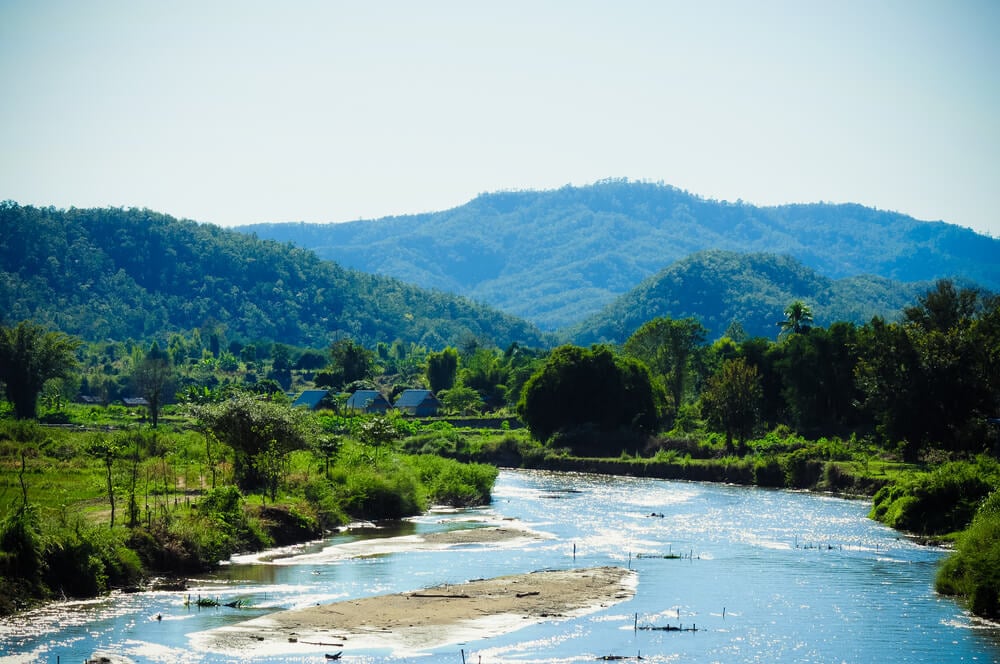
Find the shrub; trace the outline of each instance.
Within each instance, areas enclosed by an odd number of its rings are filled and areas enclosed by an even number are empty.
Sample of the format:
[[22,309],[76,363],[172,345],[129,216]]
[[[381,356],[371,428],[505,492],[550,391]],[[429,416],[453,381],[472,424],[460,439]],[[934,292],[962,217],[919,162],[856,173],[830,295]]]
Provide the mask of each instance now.
[[753,484],[764,487],[783,487],[785,484],[785,473],[778,459],[774,457],[769,457],[758,459],[754,462],[753,473]]
[[970,527],[957,541],[955,553],[945,561],[939,570],[936,580],[936,589],[944,594],[964,596],[969,602],[971,611],[977,615],[993,619],[1000,618],[1000,491],[994,491],[979,509]]
[[344,511],[354,517],[365,519],[395,519],[420,513],[425,507],[425,503],[418,494],[416,482],[405,472],[398,472],[390,478],[360,466],[347,476],[343,486],[342,504]]
[[983,499],[1000,484],[1000,464],[990,458],[982,457],[973,462],[950,462],[929,473],[912,474],[878,491],[874,498],[871,517],[897,529],[931,535],[938,535],[957,531],[966,527],[971,521]]

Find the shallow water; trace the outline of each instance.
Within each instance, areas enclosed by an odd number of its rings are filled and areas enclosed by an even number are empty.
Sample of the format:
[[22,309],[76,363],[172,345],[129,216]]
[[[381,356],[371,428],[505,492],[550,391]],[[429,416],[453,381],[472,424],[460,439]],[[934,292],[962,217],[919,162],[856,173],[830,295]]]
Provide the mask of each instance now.
[[[137,662],[326,661],[322,653],[242,658],[193,651],[193,634],[286,608],[541,569],[614,564],[633,568],[639,576],[634,599],[585,616],[535,625],[497,637],[456,644],[421,654],[344,650],[344,662],[464,661],[468,662],[584,662],[606,655],[637,656],[651,662],[1000,662],[1000,630],[975,622],[956,603],[933,593],[933,576],[943,551],[917,545],[865,517],[870,503],[800,493],[697,483],[527,471],[502,471],[489,508],[435,512],[389,528],[357,530],[312,545],[259,557],[238,558],[212,575],[195,579],[188,593],[148,592],[73,603],[58,603],[0,624],[0,664],[16,661],[80,662],[97,650],[124,655]],[[378,555],[349,559],[337,545],[373,537],[383,538],[497,523],[524,526],[552,536],[548,539],[526,543],[460,546],[438,551],[406,551],[386,540]],[[252,609],[215,608],[202,610],[183,604],[187,596],[249,601]],[[667,625],[698,629],[684,632],[634,629]]]

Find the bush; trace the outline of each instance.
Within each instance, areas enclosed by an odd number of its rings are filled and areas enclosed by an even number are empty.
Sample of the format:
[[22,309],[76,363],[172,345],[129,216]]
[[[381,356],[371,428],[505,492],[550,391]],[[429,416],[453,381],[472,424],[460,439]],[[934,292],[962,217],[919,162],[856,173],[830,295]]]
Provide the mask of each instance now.
[[125,533],[119,529],[114,531],[78,522],[74,527],[61,530],[52,539],[46,551],[46,563],[45,582],[53,591],[75,597],[88,597],[98,595],[116,587],[132,587],[140,582],[143,575],[141,563],[137,554],[126,546],[124,539]]
[[929,535],[940,535],[964,529],[971,521],[983,499],[1000,485],[1000,464],[996,461],[985,457],[981,457],[974,462],[950,462],[929,473],[912,474],[878,491],[874,498],[871,517],[897,529]]
[[805,447],[789,454],[782,456],[780,462],[784,471],[785,485],[791,488],[809,488],[817,484],[823,472],[823,463],[814,459],[812,450]]
[[963,596],[969,601],[970,610],[977,615],[993,619],[1000,618],[1000,491],[994,491],[978,511],[969,529],[958,538],[955,553],[945,561],[939,570],[936,580],[936,589],[943,594]]
[[459,506],[481,505],[489,502],[493,485],[496,479],[498,471],[495,467],[483,464],[465,464],[431,455],[420,455],[409,459],[426,489],[427,498],[431,503]]
[[406,472],[399,472],[390,478],[377,473],[370,469],[359,467],[348,475],[344,482],[342,504],[344,511],[354,517],[364,519],[396,519],[417,514],[423,511],[426,505],[417,491],[417,483]]
[[768,458],[758,459],[754,462],[753,473],[754,479],[753,484],[764,487],[781,487],[785,486],[785,472],[777,458],[773,457],[766,457]]

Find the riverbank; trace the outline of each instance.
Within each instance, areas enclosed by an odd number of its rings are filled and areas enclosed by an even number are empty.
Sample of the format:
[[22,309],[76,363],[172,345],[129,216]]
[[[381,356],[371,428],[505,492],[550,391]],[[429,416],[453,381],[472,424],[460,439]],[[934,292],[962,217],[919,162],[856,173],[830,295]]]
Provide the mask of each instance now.
[[620,567],[598,567],[582,569],[540,571],[433,587],[416,591],[371,597],[285,611],[194,635],[191,644],[199,649],[235,656],[265,656],[271,652],[286,655],[301,653],[383,649],[399,652],[425,650],[506,633],[535,623],[587,614],[632,598],[636,587],[635,573]]

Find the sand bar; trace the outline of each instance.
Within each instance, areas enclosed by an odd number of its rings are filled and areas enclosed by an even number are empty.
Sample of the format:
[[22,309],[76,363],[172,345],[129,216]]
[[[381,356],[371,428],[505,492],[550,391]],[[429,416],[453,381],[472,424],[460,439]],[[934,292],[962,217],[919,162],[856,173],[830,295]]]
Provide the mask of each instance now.
[[583,615],[632,598],[635,590],[635,573],[619,567],[598,567],[581,569],[543,571],[471,581],[461,584],[438,586],[410,592],[349,600],[317,606],[282,611],[234,625],[193,635],[193,643],[206,650],[235,654],[286,654],[325,651],[340,651],[386,649],[396,652],[428,650],[454,643],[466,643],[515,630],[534,623]]
[[[255,560],[281,565],[330,562],[338,560],[416,551],[438,551],[458,547],[480,546],[494,548],[499,547],[516,548],[547,539],[552,539],[552,535],[512,525],[464,528],[419,534],[385,537],[373,537],[345,543],[334,544],[326,547],[321,552],[269,558],[264,554],[258,554]],[[245,562],[252,558],[246,557]]]

